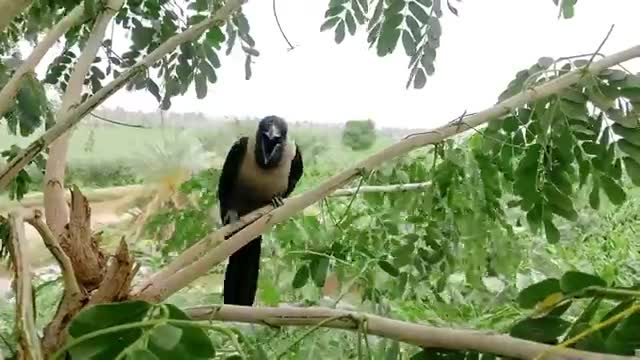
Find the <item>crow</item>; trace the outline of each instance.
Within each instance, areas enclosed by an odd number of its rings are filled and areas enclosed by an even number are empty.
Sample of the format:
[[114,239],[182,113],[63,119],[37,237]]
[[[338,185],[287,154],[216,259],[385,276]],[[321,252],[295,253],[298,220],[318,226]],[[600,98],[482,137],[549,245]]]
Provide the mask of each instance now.
[[[224,225],[237,221],[241,216],[270,203],[275,207],[281,206],[284,198],[288,197],[294,189],[303,174],[303,164],[302,155],[297,145],[287,140],[288,125],[284,119],[273,114],[260,120],[255,134],[239,138],[231,147],[227,154],[219,179],[218,192],[221,219]],[[258,279],[262,237],[258,236],[230,256],[225,273],[223,293],[224,304],[252,306],[254,302]],[[233,235],[229,234],[225,239]]]

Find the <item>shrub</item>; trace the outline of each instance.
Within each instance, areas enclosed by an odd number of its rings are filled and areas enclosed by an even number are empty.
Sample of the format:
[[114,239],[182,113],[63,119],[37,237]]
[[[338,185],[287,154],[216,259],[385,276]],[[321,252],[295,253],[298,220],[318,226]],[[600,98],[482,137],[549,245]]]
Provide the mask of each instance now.
[[342,143],[353,150],[358,151],[369,149],[374,143],[376,139],[375,124],[372,120],[354,120],[346,122],[342,137]]

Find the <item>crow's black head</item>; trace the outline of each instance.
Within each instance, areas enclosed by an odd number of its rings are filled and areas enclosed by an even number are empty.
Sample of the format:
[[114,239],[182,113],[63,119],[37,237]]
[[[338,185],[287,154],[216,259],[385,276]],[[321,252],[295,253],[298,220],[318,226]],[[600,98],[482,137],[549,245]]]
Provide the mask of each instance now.
[[256,135],[255,154],[257,163],[264,168],[270,168],[278,165],[283,155],[287,140],[287,134],[288,126],[284,119],[272,115],[262,119],[259,123]]

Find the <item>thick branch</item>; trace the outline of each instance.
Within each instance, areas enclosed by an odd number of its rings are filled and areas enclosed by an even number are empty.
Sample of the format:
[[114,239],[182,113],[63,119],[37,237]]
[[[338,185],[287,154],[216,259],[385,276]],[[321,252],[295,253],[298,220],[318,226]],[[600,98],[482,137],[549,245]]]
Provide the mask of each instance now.
[[[499,334],[495,334],[474,330],[441,328],[391,319],[370,314],[317,307],[306,308],[288,307],[252,307],[228,305],[190,307],[187,312],[193,320],[216,320],[263,324],[271,326],[303,326],[320,325],[324,327],[346,329],[357,331],[358,325],[364,323],[367,334],[375,335],[423,347],[435,347],[453,350],[468,350],[494,354],[506,357],[522,359],[532,359],[552,346]],[[554,349],[544,356],[544,360],[629,360],[638,358],[588,352],[571,349]]]
[[[12,104],[15,97],[21,85],[25,75],[33,71],[48,51],[57,41],[60,37],[64,34],[73,26],[81,22],[84,17],[84,5],[81,3],[51,29],[43,39],[38,44],[26,60],[16,71],[8,82],[0,92],[0,116],[6,113]],[[13,0],[0,0],[4,3],[20,3],[25,1]],[[2,5],[0,5],[0,14],[6,14],[5,10],[2,9]],[[0,26],[2,25],[0,20]]]
[[73,186],[71,191],[72,195],[71,206],[71,215],[70,220],[64,231],[60,237],[61,246],[70,259],[78,282],[83,288],[89,291],[97,288],[101,283],[104,277],[106,258],[99,246],[100,236],[92,234],[91,223],[91,210],[87,201],[77,186]]
[[[56,236],[60,236],[64,231],[64,226],[68,222],[69,212],[65,199],[64,178],[69,142],[72,133],[71,129],[50,144],[43,187],[45,216],[48,226]],[[62,103],[56,115],[56,121],[60,121],[72,106],[77,106],[81,99],[85,79],[100,47],[107,27],[112,18],[123,5],[124,0],[110,0],[105,3],[104,10],[99,15],[79,58],[74,66],[65,91],[62,98]]]
[[32,143],[12,160],[0,174],[0,191],[2,191],[33,158],[55,140],[74,126],[87,114],[92,111],[114,93],[120,89],[136,76],[145,71],[164,56],[183,43],[197,38],[205,31],[211,27],[222,24],[231,14],[240,8],[243,0],[227,0],[226,4],[212,16],[191,27],[183,32],[176,34],[115,79],[81,104],[65,114],[56,124]]
[[[583,70],[578,69],[536,87],[528,89],[492,107],[470,116],[463,123],[448,124],[437,129],[406,138],[374,154],[342,172],[331,177],[313,189],[286,201],[284,205],[271,211],[214,248],[209,250],[202,258],[192,262],[179,272],[152,284],[136,296],[150,301],[159,302],[181,289],[196,279],[206,274],[210,268],[220,263],[257,236],[268,230],[276,224],[282,222],[323,198],[360,174],[364,171],[368,171],[384,162],[395,158],[417,148],[436,143],[461,132],[476,127],[501,116],[525,104],[554,94],[578,82],[583,75]],[[588,71],[596,73],[620,63],[640,56],[640,44],[628,49],[606,57],[590,64]]]
[[15,17],[22,13],[32,2],[32,0],[0,0],[0,32],[4,32],[5,30]]
[[35,309],[32,285],[31,281],[32,277],[28,256],[26,249],[26,238],[24,224],[24,217],[21,209],[12,212],[9,216],[9,223],[11,230],[11,240],[9,248],[15,273],[16,313],[15,323],[18,340],[18,359],[43,359],[40,349],[40,345],[35,324]]
[[137,269],[134,268],[134,259],[130,254],[126,241],[122,238],[115,255],[111,260],[102,283],[92,296],[89,302],[89,305],[113,302],[125,300],[129,294],[131,282]]
[[[236,223],[227,225],[197,242],[182,253],[166,266],[136,288],[135,293],[139,293],[161,279],[165,279],[181,270],[183,268],[204,255],[210,250],[222,242],[225,236],[229,235],[250,224],[264,215],[268,214],[272,207],[270,206],[265,206],[243,217]],[[424,190],[429,187],[430,182],[418,183],[378,186],[361,186],[358,192],[356,188],[349,188],[339,189],[329,196],[337,197],[346,196],[351,196],[357,193],[379,193],[383,192],[387,193]]]

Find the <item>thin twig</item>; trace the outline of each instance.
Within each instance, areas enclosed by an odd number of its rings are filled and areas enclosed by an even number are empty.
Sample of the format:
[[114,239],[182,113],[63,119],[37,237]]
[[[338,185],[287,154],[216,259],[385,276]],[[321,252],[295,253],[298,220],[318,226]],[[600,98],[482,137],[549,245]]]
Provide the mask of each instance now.
[[280,32],[282,36],[288,45],[289,47],[288,51],[290,51],[294,49],[294,47],[287,37],[283,30],[283,29],[280,23],[276,8],[276,0],[272,0],[272,3],[273,15],[275,19]]
[[112,120],[102,116],[98,115],[91,111],[91,115],[99,120],[114,124],[116,125],[134,128],[150,129],[151,128],[143,125],[133,124],[129,124]]
[[596,54],[598,54],[601,50],[604,45],[609,38],[616,24],[612,24],[609,29],[606,35],[599,45],[598,47],[591,57],[588,62],[585,66],[585,69],[589,67],[592,63],[595,58]]

